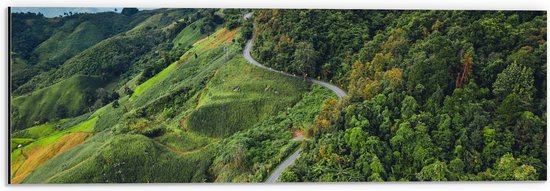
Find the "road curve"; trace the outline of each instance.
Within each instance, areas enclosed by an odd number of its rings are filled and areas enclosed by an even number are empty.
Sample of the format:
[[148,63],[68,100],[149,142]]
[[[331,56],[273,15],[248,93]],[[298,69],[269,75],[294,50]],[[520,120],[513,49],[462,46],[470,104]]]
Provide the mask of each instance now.
[[275,183],[279,177],[281,173],[297,159],[301,151],[301,148],[298,148],[297,150],[277,167],[268,178],[266,181],[266,183]]
[[[266,181],[266,183],[276,183],[281,173],[289,166],[298,158],[302,148],[298,148],[295,152],[281,163],[271,174]],[[252,64],[259,67],[288,76],[301,79],[303,78],[300,76],[292,75],[281,71],[275,70],[271,68],[261,64],[252,58],[251,54],[251,50],[253,41],[253,34],[252,38],[248,40],[244,50],[243,51],[243,55],[246,60]],[[338,87],[329,83],[311,78],[305,79],[309,82],[320,85],[329,89],[337,95],[340,100],[347,95],[345,91]],[[244,16],[245,20],[246,19],[250,18],[251,14],[249,13]]]
[[[271,68],[261,64],[252,58],[251,53],[250,54],[253,41],[253,39],[249,39],[243,51],[243,55],[245,59],[254,65],[255,65],[262,68],[288,76],[300,79],[303,77],[290,74],[280,71]],[[340,99],[341,99],[347,95],[345,91],[338,87],[329,83],[311,78],[307,78],[306,80],[312,83],[320,85],[329,89],[335,93],[338,97]]]

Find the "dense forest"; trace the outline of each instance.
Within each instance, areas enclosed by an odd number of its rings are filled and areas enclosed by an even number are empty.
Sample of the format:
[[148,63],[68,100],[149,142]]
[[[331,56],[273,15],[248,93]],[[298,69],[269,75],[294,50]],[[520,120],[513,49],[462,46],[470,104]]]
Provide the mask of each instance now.
[[[525,11],[277,10],[221,9],[165,9],[143,10],[125,7],[121,12],[83,13],[68,13],[52,18],[36,13],[11,13],[10,82],[10,183],[17,183],[263,182],[294,152],[301,151],[299,158],[278,177],[280,182],[434,181],[483,180],[546,180],[547,165],[546,108],[547,17],[545,12]],[[348,93],[342,100],[325,86],[309,83],[308,77],[336,85]],[[247,40],[252,39],[251,57],[269,68],[256,67],[244,55]]]
[[547,162],[546,123],[546,82],[547,32],[545,12],[470,11],[386,11],[263,10],[255,12],[256,36],[254,54],[259,59],[275,68],[331,81],[347,88],[349,97],[325,107],[313,126],[312,140],[302,146],[307,151],[292,169],[284,175],[284,181],[406,181],[479,180],[546,180]]

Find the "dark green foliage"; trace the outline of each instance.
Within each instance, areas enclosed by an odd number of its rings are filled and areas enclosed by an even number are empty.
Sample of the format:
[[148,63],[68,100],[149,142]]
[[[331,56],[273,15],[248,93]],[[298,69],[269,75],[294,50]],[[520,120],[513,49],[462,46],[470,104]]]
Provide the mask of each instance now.
[[11,15],[13,23],[12,25],[13,43],[14,45],[10,51],[20,56],[28,65],[24,66],[16,60],[12,59],[13,74],[14,82],[11,90],[16,90],[21,85],[25,83],[36,75],[37,71],[47,71],[58,66],[70,58],[100,41],[105,39],[125,30],[124,26],[130,19],[120,14],[112,13],[86,14],[77,14],[70,16],[50,19],[39,16],[30,17],[33,14],[25,14],[15,13]]
[[95,93],[90,90],[102,87],[105,83],[102,79],[95,76],[87,76],[78,75],[60,82],[54,85],[34,92],[28,95],[18,97],[12,100],[11,128],[19,130],[32,126],[35,123],[41,124],[50,121],[56,121],[63,118],[77,116],[84,113],[90,112],[95,100]]
[[57,20],[51,23],[41,14],[29,13],[12,13],[11,16],[12,27],[11,28],[12,39],[11,37],[12,48],[11,52],[15,52],[21,54],[21,57],[26,60],[30,59],[32,51],[37,46],[46,39],[53,33],[52,28],[46,26],[50,25],[55,26],[59,26],[63,23]]
[[[243,19],[244,14],[250,12],[250,10],[242,9],[223,9],[223,14],[224,20],[226,24],[225,24],[228,29],[233,29],[242,25],[243,25],[244,21],[243,23],[244,17]],[[248,24],[249,24],[249,22],[245,22]]]
[[[296,58],[290,56],[298,42],[309,41],[321,56],[320,63],[314,64],[312,74],[348,85],[350,98],[340,102],[341,107],[328,113],[335,116],[330,124],[318,123],[314,142],[305,148],[309,149],[283,177],[288,181],[442,181],[473,180],[546,180],[546,89],[542,84],[546,84],[546,38],[546,12],[491,12],[449,11],[326,11],[304,10],[263,10],[255,14],[258,33],[255,56],[274,67],[287,70],[294,66],[281,64]],[[331,21],[332,26],[348,25],[346,31],[307,25],[329,22],[330,18],[341,18],[343,14],[352,21]],[[354,48],[352,43],[341,39],[347,35],[360,40],[361,44]],[[324,57],[339,57],[338,61],[332,62]],[[322,68],[329,68],[332,73],[324,73]],[[355,35],[351,30],[363,30]]]
[[136,8],[123,8],[121,12],[121,14],[128,16],[134,15],[135,14],[139,12],[140,11]]
[[[257,25],[258,31],[256,35],[255,46],[253,54],[255,57],[272,67],[288,71],[296,72],[291,69],[301,58],[294,57],[295,51],[303,51],[303,47],[298,49],[298,45],[302,42],[311,44],[318,59],[311,59],[307,66],[312,68],[307,71],[299,71],[306,72],[311,76],[319,76],[325,78],[330,78],[337,76],[339,81],[345,76],[347,71],[342,71],[342,63],[335,59],[346,57],[346,54],[358,51],[375,31],[380,29],[375,28],[370,23],[371,18],[365,16],[370,15],[382,15],[385,11],[378,12],[356,11],[318,10],[261,10],[254,13],[254,21]],[[322,71],[322,66],[329,63],[332,64],[335,70]]]
[[160,127],[155,127],[151,129],[148,129],[142,133],[144,135],[151,138],[153,137],[157,137],[163,135],[165,131],[164,128]]
[[204,34],[210,35],[211,34],[215,31],[217,25],[221,25],[224,21],[222,17],[220,15],[216,14],[216,9],[203,9],[198,12],[197,13],[197,17],[204,18],[201,20],[201,24],[199,24],[200,32]]

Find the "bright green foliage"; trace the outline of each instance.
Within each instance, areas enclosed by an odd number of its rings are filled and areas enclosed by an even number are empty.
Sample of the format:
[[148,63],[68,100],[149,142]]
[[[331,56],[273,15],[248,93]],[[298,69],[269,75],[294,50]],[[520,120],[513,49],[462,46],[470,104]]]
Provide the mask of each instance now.
[[512,93],[515,93],[521,96],[525,101],[530,101],[534,95],[534,82],[533,71],[529,68],[521,66],[514,62],[507,67],[504,71],[499,74],[493,86],[493,93],[501,99]]
[[494,166],[494,170],[489,169],[486,173],[491,179],[498,180],[508,180],[506,181],[515,180],[537,180],[536,175],[537,173],[535,168],[529,165],[522,164],[521,160],[515,158],[510,154],[504,154]]
[[138,96],[144,91],[148,89],[154,84],[160,80],[165,78],[169,74],[176,69],[176,68],[179,64],[178,62],[174,62],[153,77],[148,79],[148,80],[136,87],[133,93],[130,98],[131,99]]
[[[219,143],[215,155],[216,156],[211,167],[215,175],[214,182],[261,182],[268,178],[270,172],[290,154],[298,144],[298,142],[288,140],[293,137],[289,129],[297,130],[303,127],[305,132],[313,123],[313,119],[303,116],[316,116],[321,110],[323,102],[326,99],[334,96],[330,91],[320,86],[314,85],[312,92],[304,93],[302,99],[291,108],[277,114],[247,130],[236,133]],[[286,175],[283,173],[280,178],[285,181],[294,181],[296,177],[291,174]]]
[[422,168],[422,170],[416,175],[419,181],[447,181],[448,179],[449,171],[445,162],[437,161],[433,162],[435,163],[426,166]]
[[262,121],[293,104],[300,98],[296,96],[301,94],[306,88],[305,83],[298,79],[291,78],[259,68],[247,63],[241,56],[237,56],[217,70],[212,79],[205,85],[209,88],[203,92],[196,110],[190,113],[188,126],[193,130],[210,136],[223,137],[230,135],[237,131],[251,127],[258,121]]

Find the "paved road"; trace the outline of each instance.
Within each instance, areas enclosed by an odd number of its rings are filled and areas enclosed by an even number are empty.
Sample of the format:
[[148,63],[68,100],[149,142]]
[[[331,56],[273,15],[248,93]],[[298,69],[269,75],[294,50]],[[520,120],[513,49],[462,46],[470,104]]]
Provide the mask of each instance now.
[[298,148],[297,150],[277,167],[268,178],[266,181],[266,183],[275,183],[279,177],[280,174],[297,159],[301,151],[301,148]]
[[[280,175],[283,171],[285,169],[289,166],[298,158],[302,148],[299,148],[289,157],[273,171],[266,181],[266,183],[276,183]],[[303,77],[290,74],[270,68],[261,64],[252,58],[251,51],[253,39],[251,37],[248,41],[243,51],[243,55],[245,59],[254,65],[275,72],[288,76],[301,79]],[[306,80],[314,84],[318,84],[331,90],[337,95],[340,100],[347,95],[345,91],[338,87],[329,83],[311,78],[307,78]],[[251,17],[251,13],[249,13],[244,16],[246,20]]]
[[[302,76],[289,74],[281,71],[279,71],[263,65],[258,62],[252,58],[250,51],[252,46],[252,39],[249,39],[243,51],[244,58],[251,63],[259,67],[288,76],[300,79],[304,78]],[[341,99],[345,96],[347,95],[345,91],[338,87],[329,83],[311,78],[307,78],[307,81],[311,82],[315,84],[318,84],[331,90],[337,95],[339,99]]]

